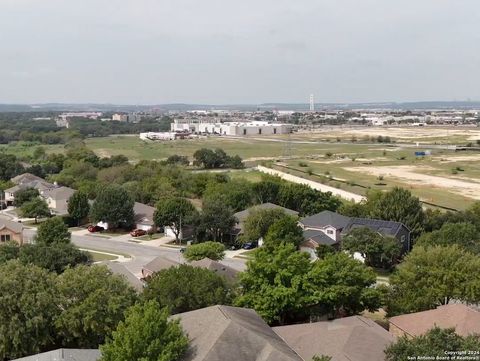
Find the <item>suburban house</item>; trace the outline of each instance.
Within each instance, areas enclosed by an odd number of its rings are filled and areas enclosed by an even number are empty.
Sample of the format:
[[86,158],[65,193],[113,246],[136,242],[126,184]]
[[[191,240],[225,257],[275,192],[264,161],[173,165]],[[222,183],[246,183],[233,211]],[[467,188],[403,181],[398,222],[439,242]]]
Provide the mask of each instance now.
[[149,277],[153,276],[153,274],[162,270],[172,268],[170,267],[175,267],[181,264],[182,263],[160,256],[158,256],[148,263],[142,267],[142,278],[145,279]]
[[5,190],[5,201],[7,205],[12,205],[15,198],[15,194],[17,191],[29,188],[37,189],[41,193],[58,187],[57,185],[50,183],[39,177],[29,173],[25,173],[11,179],[15,186]]
[[212,260],[208,258],[203,259],[198,261],[193,261],[188,264],[193,265],[191,266],[207,269],[220,275],[224,277],[229,281],[233,282],[237,279],[238,271],[217,261]]
[[238,273],[238,271],[232,268],[221,263],[207,258],[197,261],[193,261],[189,263],[183,260],[176,261],[160,256],[158,256],[150,262],[145,265],[142,269],[142,278],[145,279],[162,270],[167,269],[178,266],[181,264],[188,264],[195,267],[204,268],[214,272],[224,277],[230,281],[235,281]]
[[141,293],[143,290],[143,283],[129,270],[121,263],[117,262],[107,261],[109,262],[104,262],[104,263],[112,273],[123,277],[128,283],[131,286],[138,292]]
[[100,359],[101,354],[99,350],[93,349],[67,349],[64,348],[55,350],[14,360],[15,361],[73,361],[71,360],[80,361],[96,361]]
[[14,241],[21,245],[23,244],[23,234],[24,226],[20,223],[4,219],[0,219],[0,244],[7,242]]
[[239,212],[235,213],[234,216],[236,219],[236,224],[232,233],[235,237],[243,234],[245,221],[252,212],[259,210],[274,209],[278,209],[283,211],[287,214],[293,216],[298,216],[299,213],[293,210],[271,203],[265,203],[256,205]]
[[329,321],[274,327],[273,330],[296,352],[305,360],[312,360],[314,355],[327,355],[332,357],[332,361],[384,361],[385,357],[384,350],[395,340],[395,336],[391,334],[372,320],[359,316],[353,316]]
[[302,361],[301,357],[287,345],[283,339],[276,334],[254,310],[227,306],[213,306],[172,316],[173,320],[178,318],[183,329],[190,339],[189,347],[183,361],[217,361],[224,360],[247,361]]
[[[155,228],[153,217],[156,208],[141,203],[135,202],[133,207],[134,215],[134,223],[135,221],[134,227],[138,229],[142,229],[143,230],[148,231]],[[110,228],[108,222],[99,221],[97,225],[106,229]]]
[[480,312],[466,305],[457,303],[444,305],[432,310],[396,316],[389,319],[389,331],[393,334],[399,336],[415,337],[424,334],[429,330],[435,327],[444,328],[455,328],[456,333],[461,336],[465,336],[473,334],[480,334]]
[[140,229],[145,231],[149,231],[155,228],[154,219],[155,208],[135,201],[134,208],[134,212],[135,228]]
[[54,215],[60,216],[68,214],[68,202],[71,196],[75,193],[74,189],[67,187],[62,186],[53,188],[40,192],[41,197],[45,200],[49,208]]
[[337,213],[329,211],[324,211],[314,215],[302,218],[299,222],[300,227],[303,228],[305,241],[301,245],[301,249],[311,254],[315,258],[315,249],[320,245],[328,245],[338,249],[340,248],[342,236],[346,235],[352,230],[356,228],[365,227],[383,235],[395,237],[401,245],[403,253],[410,251],[410,230],[403,224],[399,222],[372,219],[355,217],[347,217]]

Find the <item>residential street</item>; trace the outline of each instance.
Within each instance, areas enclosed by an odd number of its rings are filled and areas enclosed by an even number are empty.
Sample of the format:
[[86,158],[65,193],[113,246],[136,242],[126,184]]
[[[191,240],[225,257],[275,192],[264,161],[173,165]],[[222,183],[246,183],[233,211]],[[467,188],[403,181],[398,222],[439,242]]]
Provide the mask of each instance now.
[[[73,231],[72,238],[72,242],[78,247],[84,249],[88,249],[117,254],[127,255],[131,256],[131,260],[123,264],[134,274],[140,275],[142,267],[156,257],[161,256],[175,261],[182,262],[183,257],[179,250],[180,249],[163,246],[155,247],[126,240],[126,236],[110,237],[87,235],[77,235]],[[245,269],[245,260],[236,258],[225,258],[222,263],[240,271]],[[26,229],[24,232],[26,239],[32,239],[36,232],[34,229]]]

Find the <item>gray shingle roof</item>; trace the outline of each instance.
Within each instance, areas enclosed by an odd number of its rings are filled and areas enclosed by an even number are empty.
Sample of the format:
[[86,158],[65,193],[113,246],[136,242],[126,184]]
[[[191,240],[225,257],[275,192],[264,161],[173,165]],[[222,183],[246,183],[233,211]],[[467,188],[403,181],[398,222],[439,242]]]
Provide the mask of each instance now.
[[140,223],[152,226],[154,225],[153,217],[154,217],[155,208],[138,202],[134,202],[134,208],[135,222]]
[[310,240],[320,245],[320,244],[327,245],[333,245],[337,243],[337,241],[336,241],[321,231],[313,230],[304,230],[303,235],[305,240]]
[[330,321],[323,321],[314,323],[275,327],[273,329],[283,340],[305,360],[311,360],[314,355],[327,355],[332,357],[332,361],[385,361],[384,349],[396,338],[373,321],[359,316],[354,316]]
[[131,272],[122,264],[117,262],[105,262],[105,263],[112,273],[119,275],[125,278],[128,283],[136,290],[139,292],[142,292],[144,288],[142,282]]
[[30,356],[18,359],[15,361],[95,361],[99,360],[101,355],[99,350],[93,349],[62,349],[64,348],[52,351]]
[[244,222],[251,212],[255,210],[262,209],[280,209],[284,211],[285,213],[290,215],[297,216],[298,212],[295,211],[272,203],[265,203],[257,205],[254,206],[239,212],[235,213],[234,215],[237,219],[240,222]]
[[238,271],[234,269],[219,262],[212,260],[208,258],[203,259],[198,261],[192,261],[190,264],[195,267],[204,268],[214,272],[224,277],[229,281],[233,281],[237,278]]
[[42,178],[37,176],[30,173],[23,173],[11,179],[12,182],[16,184],[28,183],[34,181],[45,181]]
[[174,318],[179,318],[182,326],[190,340],[189,349],[184,361],[223,361],[227,360],[244,361],[303,361],[252,309],[239,308],[227,306],[213,306],[172,316]]
[[350,221],[347,226],[343,229],[343,233],[347,233],[353,229],[361,227],[367,227],[372,230],[382,234],[392,236],[396,236],[397,234],[404,226],[402,223],[393,221],[388,221],[372,219],[360,218],[353,217]]
[[4,229],[5,228],[9,229],[14,232],[16,233],[20,233],[23,231],[24,227],[21,223],[16,222],[4,219],[0,219],[0,230]]
[[306,228],[317,228],[324,227],[329,225],[337,229],[342,229],[347,225],[350,220],[350,218],[334,212],[328,211],[323,211],[319,213],[311,216],[301,218],[300,223]]
[[46,198],[51,198],[57,200],[57,201],[62,200],[69,200],[71,196],[75,193],[75,190],[71,188],[62,186],[46,190],[42,193],[42,196]]

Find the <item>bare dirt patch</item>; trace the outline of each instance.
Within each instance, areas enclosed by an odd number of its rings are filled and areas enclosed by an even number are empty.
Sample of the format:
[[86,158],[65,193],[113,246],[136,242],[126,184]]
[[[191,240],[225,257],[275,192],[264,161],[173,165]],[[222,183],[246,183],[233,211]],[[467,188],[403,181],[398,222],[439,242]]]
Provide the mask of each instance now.
[[473,183],[462,180],[449,178],[445,177],[435,176],[418,173],[419,168],[414,166],[387,166],[383,167],[345,167],[344,169],[348,171],[365,173],[377,176],[382,176],[395,178],[407,184],[411,184],[428,187],[445,189],[450,192],[474,199],[480,199],[480,183]]

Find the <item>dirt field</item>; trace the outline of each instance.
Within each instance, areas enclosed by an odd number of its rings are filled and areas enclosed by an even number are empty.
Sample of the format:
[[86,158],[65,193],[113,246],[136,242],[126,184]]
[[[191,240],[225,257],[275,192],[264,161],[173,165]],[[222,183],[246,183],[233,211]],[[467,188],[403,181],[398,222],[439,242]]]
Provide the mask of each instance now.
[[423,186],[428,186],[435,188],[445,189],[451,192],[471,198],[480,200],[480,183],[476,182],[469,182],[462,180],[451,178],[435,176],[418,173],[418,167],[412,166],[385,166],[381,167],[345,167],[344,169],[348,171],[367,173],[376,176],[382,176],[386,178],[392,177],[402,181],[408,184],[413,184]]

